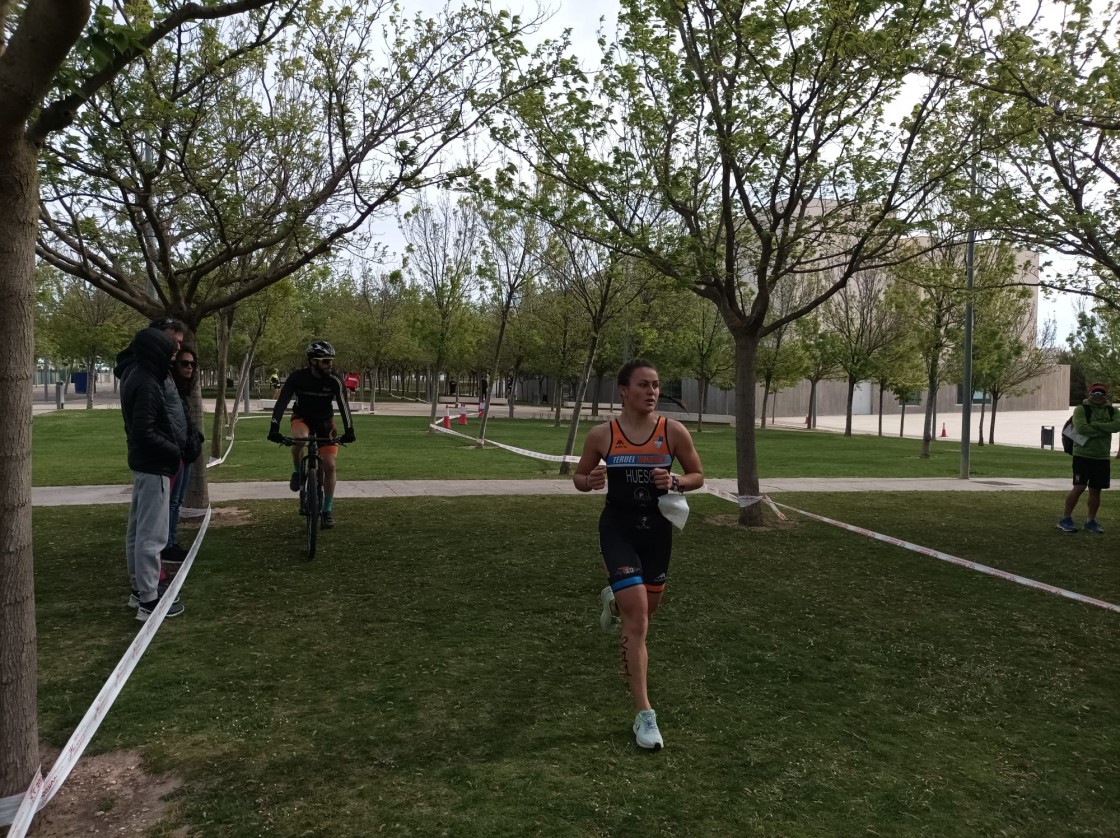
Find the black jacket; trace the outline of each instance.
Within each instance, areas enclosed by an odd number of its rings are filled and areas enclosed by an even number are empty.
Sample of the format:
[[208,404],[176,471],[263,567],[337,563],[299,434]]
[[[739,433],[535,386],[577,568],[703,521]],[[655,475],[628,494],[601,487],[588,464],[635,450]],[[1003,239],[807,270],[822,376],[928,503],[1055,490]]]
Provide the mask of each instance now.
[[138,332],[129,348],[133,363],[122,377],[121,390],[121,401],[127,439],[129,469],[138,472],[171,476],[176,474],[182,454],[171,424],[164,395],[163,382],[167,375],[168,364],[176,348],[175,340],[158,329],[150,328]]
[[176,385],[187,425],[187,440],[183,452],[183,461],[188,464],[193,464],[198,458],[202,450],[202,446],[205,441],[205,435],[194,423],[191,415],[189,399],[189,383],[185,390],[180,388],[177,380]]

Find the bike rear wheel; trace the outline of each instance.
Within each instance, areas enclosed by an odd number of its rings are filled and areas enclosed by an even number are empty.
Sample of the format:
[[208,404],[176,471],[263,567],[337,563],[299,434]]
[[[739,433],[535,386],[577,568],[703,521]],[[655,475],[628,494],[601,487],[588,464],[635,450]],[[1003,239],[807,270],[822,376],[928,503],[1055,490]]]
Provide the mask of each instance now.
[[320,473],[318,467],[311,467],[307,469],[305,486],[305,503],[307,534],[307,560],[313,560],[315,556],[322,504],[322,489],[320,479]]

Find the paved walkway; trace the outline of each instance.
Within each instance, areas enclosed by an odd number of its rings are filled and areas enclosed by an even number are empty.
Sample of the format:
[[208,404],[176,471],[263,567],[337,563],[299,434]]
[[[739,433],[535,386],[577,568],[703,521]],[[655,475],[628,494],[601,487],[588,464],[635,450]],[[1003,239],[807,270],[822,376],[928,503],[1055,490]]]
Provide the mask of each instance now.
[[[1040,479],[1000,478],[963,480],[952,478],[913,479],[903,478],[787,478],[761,481],[764,494],[790,492],[855,492],[944,491],[988,492],[997,491],[1050,491],[1058,493],[1068,490],[1069,479]],[[577,493],[566,478],[521,480],[439,480],[339,481],[336,491],[337,498],[496,496],[501,495],[558,495],[602,497],[602,493]],[[130,503],[131,485],[106,485],[102,486],[34,487],[32,494],[33,507]],[[244,482],[240,483],[211,483],[209,487],[210,500],[214,503],[243,500],[277,500],[294,498],[286,482]],[[736,481],[732,479],[708,479],[707,485],[728,493],[736,493]]]

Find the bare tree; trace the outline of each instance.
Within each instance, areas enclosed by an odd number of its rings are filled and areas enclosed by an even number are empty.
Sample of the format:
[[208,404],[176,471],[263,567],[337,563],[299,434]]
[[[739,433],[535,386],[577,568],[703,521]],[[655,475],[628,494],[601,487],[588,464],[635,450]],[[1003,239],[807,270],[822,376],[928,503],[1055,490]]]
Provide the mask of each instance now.
[[850,280],[845,288],[822,306],[822,323],[839,337],[842,348],[838,360],[847,377],[845,436],[851,436],[854,393],[857,384],[870,378],[877,358],[906,335],[908,314],[892,303],[891,289],[894,280],[886,269],[860,271]]
[[477,288],[476,253],[479,231],[479,218],[475,205],[464,200],[454,204],[445,192],[432,203],[422,199],[402,220],[409,255],[406,271],[414,280],[421,292],[422,301],[431,314],[418,328],[430,353],[430,366],[428,380],[428,398],[430,402],[430,423],[435,423],[438,404],[438,381],[452,350],[451,343],[463,339],[459,329],[463,322],[465,310]]

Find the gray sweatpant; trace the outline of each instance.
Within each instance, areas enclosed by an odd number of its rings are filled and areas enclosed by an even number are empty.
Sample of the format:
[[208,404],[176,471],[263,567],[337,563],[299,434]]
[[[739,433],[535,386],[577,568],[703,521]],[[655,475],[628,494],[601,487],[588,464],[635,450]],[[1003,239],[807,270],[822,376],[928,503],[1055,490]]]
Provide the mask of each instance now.
[[168,536],[170,487],[170,477],[133,471],[134,481],[126,535],[126,562],[132,590],[137,591],[140,602],[149,602],[157,598],[160,569],[160,554],[166,545]]

